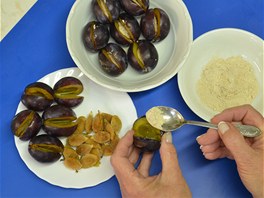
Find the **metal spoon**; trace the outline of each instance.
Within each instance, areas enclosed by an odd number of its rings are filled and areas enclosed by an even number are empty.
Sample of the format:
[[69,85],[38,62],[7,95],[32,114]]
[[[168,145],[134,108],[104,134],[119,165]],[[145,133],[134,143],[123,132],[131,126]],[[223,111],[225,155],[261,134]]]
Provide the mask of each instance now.
[[[154,127],[159,129],[163,131],[171,131],[175,130],[185,124],[200,126],[209,128],[218,129],[218,126],[215,124],[204,122],[185,120],[183,116],[176,110],[172,108],[164,106],[157,106],[150,109],[146,112],[146,118],[150,124]],[[244,125],[236,123],[235,126],[241,133],[243,136],[248,137],[254,137],[258,136],[262,133],[260,129],[256,127],[249,125]]]

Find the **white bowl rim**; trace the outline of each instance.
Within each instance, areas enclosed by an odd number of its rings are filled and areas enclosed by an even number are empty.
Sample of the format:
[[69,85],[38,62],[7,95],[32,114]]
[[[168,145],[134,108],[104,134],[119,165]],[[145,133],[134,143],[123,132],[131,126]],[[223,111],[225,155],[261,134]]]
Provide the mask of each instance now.
[[247,34],[254,37],[255,38],[261,40],[263,42],[264,40],[262,38],[255,34],[243,29],[235,28],[215,28],[217,29],[213,29],[206,32],[202,34],[196,38],[194,39],[193,44],[198,41],[203,39],[203,38],[208,36],[209,35],[220,32],[237,32]]

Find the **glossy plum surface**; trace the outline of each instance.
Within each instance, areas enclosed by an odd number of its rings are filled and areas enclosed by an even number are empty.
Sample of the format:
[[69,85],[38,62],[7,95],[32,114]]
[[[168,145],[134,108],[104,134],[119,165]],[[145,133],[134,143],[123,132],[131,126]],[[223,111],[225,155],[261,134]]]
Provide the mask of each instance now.
[[158,62],[158,53],[154,45],[150,42],[146,40],[138,40],[140,41],[131,44],[129,48],[127,53],[128,59],[129,64],[137,71],[141,73],[147,73],[153,70],[156,66]]
[[43,129],[47,134],[55,136],[69,136],[76,130],[77,126],[76,118],[77,119],[75,112],[70,108],[62,105],[53,105],[44,111],[42,116],[43,120]]
[[53,91],[54,89],[54,95],[55,101],[59,104],[69,107],[75,107],[82,103],[83,99],[84,99],[83,96],[78,95],[83,92],[83,85],[81,81],[78,79],[74,77],[65,77],[61,79],[54,85]]
[[143,14],[148,10],[149,4],[149,0],[120,0],[120,5],[121,3],[122,7],[125,11],[131,15],[136,16],[142,15]]
[[20,140],[25,141],[26,141],[37,135],[41,128],[42,124],[42,120],[38,113],[32,110],[24,110],[15,115],[15,116],[12,120],[11,125],[11,129],[14,135],[18,137],[19,137]]
[[21,102],[29,109],[36,111],[42,111],[49,107],[53,102],[54,100],[53,93],[53,89],[48,85],[42,82],[35,82],[26,86],[23,93],[21,97]]
[[159,149],[160,147],[161,137],[163,133],[162,131],[151,126],[148,122],[145,116],[143,116],[139,118],[133,123],[134,136],[133,134],[133,144],[142,151],[145,152],[152,152]]
[[110,27],[110,33],[113,39],[119,44],[125,46],[127,46],[132,43],[137,41],[140,35],[140,27],[138,21],[132,16],[126,13],[121,13],[123,14],[120,14],[119,18],[112,23]]
[[99,22],[102,23],[112,23],[113,21],[117,19],[120,13],[120,6],[118,1],[116,0],[93,0],[92,3],[92,8],[94,15]]
[[165,11],[159,8],[152,8],[147,11],[145,15],[143,15],[140,22],[140,26],[142,34],[146,39],[153,42],[157,42],[161,41],[166,38],[170,30],[170,22],[169,17]]
[[128,65],[127,56],[125,51],[118,45],[114,43],[109,43],[106,47],[101,50],[98,55],[99,59],[99,62],[103,70],[108,74],[112,76],[117,76],[121,74],[127,69]]
[[90,21],[84,28],[83,30],[82,37],[83,42],[86,49],[91,52],[96,52],[107,45],[108,42],[110,37],[109,33],[108,28],[107,26],[97,21]]
[[54,162],[60,159],[60,156],[61,158],[64,147],[64,146],[60,140],[56,137],[50,135],[44,134],[36,136],[35,137],[31,139],[28,146],[28,150],[31,156],[36,160],[43,163]]

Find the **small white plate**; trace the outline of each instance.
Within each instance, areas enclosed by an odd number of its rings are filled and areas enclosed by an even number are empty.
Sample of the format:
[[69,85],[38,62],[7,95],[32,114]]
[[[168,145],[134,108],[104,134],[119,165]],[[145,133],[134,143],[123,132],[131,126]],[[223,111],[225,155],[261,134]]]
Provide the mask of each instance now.
[[[68,16],[66,27],[66,39],[68,48],[71,56],[75,63],[86,76],[93,81],[103,86],[113,90],[128,92],[137,92],[147,90],[158,86],[164,83],[174,76],[179,70],[189,53],[193,39],[192,20],[186,7],[182,0],[150,0],[150,8],[158,7],[164,10],[168,15],[170,19],[171,28],[167,37],[159,43],[154,43],[159,55],[159,60],[157,65],[154,70],[146,74],[141,74],[137,72],[129,65],[126,71],[118,77],[113,77],[106,74],[100,67],[98,59],[98,53],[91,53],[86,50],[83,44],[81,37],[84,26],[90,21],[95,19],[91,7],[91,1],[87,0],[77,0],[74,4]],[[124,48],[126,52],[128,48]]]
[[249,32],[243,30],[230,28],[223,28],[210,31],[202,35],[194,40],[189,56],[178,74],[178,80],[179,88],[183,98],[190,109],[204,120],[209,121],[215,114],[219,113],[208,108],[201,102],[196,90],[196,84],[200,77],[204,67],[213,57],[226,58],[233,56],[240,56],[252,64],[259,86],[259,93],[252,103],[252,106],[256,108],[259,112],[263,114],[263,44],[263,40],[257,36]]
[[[83,83],[84,89],[81,95],[84,95],[84,100],[80,105],[73,109],[77,116],[87,116],[91,110],[95,114],[99,111],[117,115],[118,115],[122,121],[122,128],[119,135],[121,137],[131,128],[133,123],[137,118],[137,113],[133,102],[127,93],[112,91],[94,83],[87,78],[78,68],[70,68],[66,69],[63,69],[49,74],[39,80],[53,87],[56,82],[63,77],[68,76],[72,76],[78,78]],[[104,157],[101,159],[101,163],[99,167],[94,167],[86,169],[82,169],[77,173],[73,170],[67,169],[61,160],[54,163],[40,163],[30,156],[28,149],[28,141],[24,142],[15,136],[15,144],[22,159],[29,169],[33,172],[40,178],[54,185],[66,188],[82,188],[94,186],[103,182],[111,178],[114,174],[110,161],[110,157]],[[27,108],[20,102],[16,112],[17,113]],[[65,145],[66,138],[60,138]],[[41,129],[40,134],[45,132]]]

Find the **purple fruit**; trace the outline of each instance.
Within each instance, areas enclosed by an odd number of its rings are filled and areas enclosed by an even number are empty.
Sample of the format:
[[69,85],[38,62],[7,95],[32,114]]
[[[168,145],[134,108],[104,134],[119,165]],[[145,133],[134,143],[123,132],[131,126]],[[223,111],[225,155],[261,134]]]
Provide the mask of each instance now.
[[43,129],[47,134],[60,137],[61,136],[69,136],[74,133],[77,127],[78,123],[76,122],[77,118],[75,113],[71,108],[61,105],[53,105],[44,111],[42,116],[43,122]]
[[43,163],[54,162],[58,160],[62,155],[64,147],[64,146],[60,140],[56,137],[45,134],[43,134],[41,135],[35,136],[35,137],[31,139],[28,146],[28,150],[31,156],[36,160]]
[[95,21],[91,21],[84,27],[82,35],[82,39],[85,47],[88,51],[92,52],[96,52],[100,50],[102,48],[106,46],[108,42],[110,37],[109,33],[108,28],[107,26],[99,22]]
[[98,22],[99,21],[101,23],[111,23],[118,18],[118,17],[120,13],[120,6],[118,1],[116,0],[93,0],[92,3],[92,9],[95,16]]
[[136,16],[138,16],[145,13],[148,9],[149,5],[149,0],[120,0],[120,2],[124,10],[131,15]]
[[117,76],[121,74],[127,69],[128,65],[127,56],[124,50],[118,45],[114,43],[109,43],[107,46],[100,51],[98,56],[99,58],[99,62],[103,70],[108,74],[112,76]]
[[26,87],[21,98],[21,102],[29,109],[36,111],[42,111],[49,107],[53,102],[54,100],[53,93],[53,89],[48,85],[44,83],[40,82],[35,82],[26,86]]
[[141,73],[147,73],[153,70],[156,66],[158,62],[158,53],[154,45],[150,42],[146,40],[139,40],[139,41],[132,44],[130,46],[127,53],[128,59],[129,64],[137,71]]
[[119,18],[112,23],[110,27],[110,33],[113,39],[119,44],[120,44],[124,46],[128,46],[132,43],[137,41],[140,35],[140,28],[139,24],[136,19],[132,16],[127,14],[128,13],[124,13],[120,14]]
[[37,135],[41,128],[42,124],[42,120],[38,113],[32,110],[24,110],[20,112],[13,118],[13,119],[11,123],[11,129],[14,135],[18,137],[19,137],[20,140],[25,141],[26,141]]
[[74,77],[65,77],[61,79],[54,85],[53,91],[54,89],[54,95],[55,101],[59,104],[69,107],[75,107],[82,103],[83,99],[84,99],[83,96],[79,96],[80,92],[81,94],[83,90],[83,85],[81,81],[78,79]]
[[146,39],[153,42],[157,42],[161,41],[166,38],[170,30],[170,21],[168,16],[165,11],[159,8],[155,8],[153,9],[149,9],[146,13],[146,14],[142,16],[140,23],[140,26],[142,34]]

